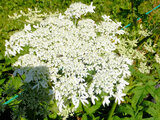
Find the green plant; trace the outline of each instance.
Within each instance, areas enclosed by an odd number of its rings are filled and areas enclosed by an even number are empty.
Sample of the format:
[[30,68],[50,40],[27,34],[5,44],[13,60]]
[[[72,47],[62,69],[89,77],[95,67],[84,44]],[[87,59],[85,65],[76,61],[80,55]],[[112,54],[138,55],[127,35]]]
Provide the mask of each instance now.
[[[54,12],[58,10],[60,12],[64,12],[68,8],[71,3],[79,1],[88,4],[92,1],[96,7],[97,13],[93,14],[93,17],[90,13],[85,16],[92,19],[97,23],[102,20],[101,16],[104,14],[110,15],[112,19],[117,19],[115,20],[121,21],[124,26],[130,23],[132,23],[133,26],[125,30],[129,32],[129,36],[125,35],[124,40],[128,39],[137,40],[137,46],[134,47],[128,46],[127,52],[130,49],[140,51],[138,54],[144,53],[145,62],[147,67],[151,67],[149,73],[141,73],[138,69],[142,60],[138,59],[134,60],[134,65],[130,67],[130,71],[132,72],[131,77],[128,81],[130,85],[126,87],[125,92],[127,95],[124,102],[121,103],[121,105],[115,105],[115,109],[114,111],[113,100],[111,99],[111,103],[108,107],[103,107],[101,99],[97,104],[97,100],[95,105],[89,104],[85,106],[80,105],[76,113],[68,118],[72,120],[75,119],[97,119],[98,120],[107,119],[109,115],[111,119],[116,120],[120,119],[133,120],[149,119],[154,120],[159,119],[159,94],[159,88],[154,88],[159,84],[160,70],[160,65],[156,62],[155,57],[156,55],[160,55],[159,48],[160,48],[159,23],[159,10],[151,12],[147,17],[145,13],[153,8],[159,4],[159,1],[155,0],[143,1],[145,0],[125,0],[126,5],[123,0],[69,0],[30,0],[26,1],[18,0],[1,0],[0,3],[0,64],[0,90],[1,106],[0,110],[4,110],[0,113],[14,111],[14,119],[24,119],[24,117],[30,119],[32,115],[36,118],[41,119],[41,118],[46,120],[55,119],[59,120],[63,118],[58,115],[57,106],[55,102],[48,103],[47,98],[48,100],[47,94],[35,94],[31,89],[28,84],[22,84],[20,76],[12,77],[13,71],[11,64],[15,63],[19,56],[12,58],[12,61],[5,57],[4,58],[5,44],[5,40],[9,38],[15,32],[23,29],[24,24],[26,24],[25,17],[20,18],[18,21],[9,19],[7,15],[11,15],[16,12],[21,10],[27,13],[29,8],[37,8],[44,12]],[[19,98],[18,101],[16,100],[8,105],[4,106],[3,103],[11,98],[19,92],[24,87],[28,88],[24,92]],[[138,34],[140,29],[140,22],[144,30],[152,31],[152,34],[146,37]],[[149,52],[143,47],[150,42],[151,40],[151,46],[155,53]],[[35,106],[32,106],[26,97],[22,97],[22,95],[28,94],[27,90],[30,93],[29,100],[33,99]],[[32,107],[34,107],[33,114],[30,114],[23,109],[27,109],[28,112]],[[37,103],[34,101],[38,100],[38,95],[41,97],[46,97],[47,99],[40,99]],[[45,89],[40,93],[47,93],[49,90]],[[92,77],[90,75],[87,80],[92,81]],[[138,17],[142,17],[142,19],[136,22]],[[27,53],[27,47],[24,52],[21,55]],[[109,111],[112,111],[113,114],[109,114]],[[40,112],[44,112],[44,114],[40,114]],[[28,106],[24,105],[28,103]],[[128,43],[132,41],[127,41]],[[142,55],[140,58],[142,59]]]

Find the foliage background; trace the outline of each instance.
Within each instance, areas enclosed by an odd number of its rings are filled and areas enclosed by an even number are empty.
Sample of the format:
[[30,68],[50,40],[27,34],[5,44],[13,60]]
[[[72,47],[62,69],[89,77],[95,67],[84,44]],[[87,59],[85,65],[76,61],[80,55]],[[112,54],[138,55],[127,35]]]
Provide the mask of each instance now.
[[[116,20],[122,22],[123,27],[124,26],[130,23],[133,25],[126,30],[130,33],[129,39],[139,39],[138,47],[136,49],[140,50],[144,50],[142,46],[147,40],[152,39],[152,45],[157,44],[157,46],[154,50],[160,55],[160,34],[160,19],[159,15],[160,13],[160,9],[155,10],[147,16],[145,13],[152,9],[160,4],[160,0],[26,0],[0,0],[0,96],[1,100],[0,109],[0,118],[8,117],[7,120],[12,119],[14,113],[12,117],[12,113],[16,111],[16,106],[20,101],[17,100],[10,104],[5,106],[1,104],[8,100],[21,91],[21,78],[12,76],[13,70],[11,65],[19,56],[9,59],[4,56],[5,46],[5,41],[15,32],[23,29],[25,22],[23,18],[18,21],[9,19],[7,15],[12,15],[22,10],[27,13],[28,9],[26,8],[33,8],[37,7],[39,9],[43,12],[56,12],[57,10],[61,12],[65,11],[69,6],[72,3],[80,1],[85,4],[89,4],[93,1],[93,5],[96,6],[96,13],[92,15],[88,15],[87,17],[90,17],[97,22],[101,20],[101,15],[105,14],[111,16],[111,19]],[[102,107],[100,103],[96,103],[96,107],[91,105],[87,108],[81,105],[75,116],[68,118],[71,119],[81,119],[81,118],[85,120],[89,119],[111,119],[118,120],[122,119],[127,120],[140,120],[144,119],[151,120],[160,120],[160,108],[157,106],[160,106],[160,88],[158,88],[160,79],[160,65],[154,61],[154,53],[147,53],[146,56],[148,59],[148,63],[153,69],[150,74],[143,74],[139,72],[136,68],[140,61],[135,61],[133,66],[131,66],[132,77],[128,80],[130,84],[126,89],[127,96],[125,98],[125,102],[118,106],[113,102],[109,107]],[[141,23],[144,27],[146,29],[153,32],[151,36],[145,38],[138,35],[138,30]],[[45,116],[42,117],[49,120],[52,119],[60,119],[62,118],[55,113],[44,112]],[[137,22],[137,17],[142,17],[142,20]],[[15,119],[23,119],[23,116],[21,116]],[[23,54],[27,52],[27,48],[24,52]],[[37,116],[38,120],[41,118]],[[37,100],[36,96],[34,100]],[[113,106],[115,106],[115,111],[113,107]],[[110,118],[111,113],[113,113]],[[28,118],[32,116],[28,116]]]

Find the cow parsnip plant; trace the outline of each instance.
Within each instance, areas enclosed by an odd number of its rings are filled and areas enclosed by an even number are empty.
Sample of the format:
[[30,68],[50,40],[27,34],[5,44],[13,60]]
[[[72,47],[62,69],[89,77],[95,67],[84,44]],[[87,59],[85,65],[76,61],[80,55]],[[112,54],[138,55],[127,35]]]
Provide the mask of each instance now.
[[[80,3],[74,3],[62,14],[50,14],[43,20],[37,19],[41,22],[35,25],[31,24],[25,24],[24,29],[20,31],[15,33],[10,37],[9,42],[7,39],[5,44],[6,48],[5,56],[15,56],[22,51],[24,46],[29,46],[29,53],[19,57],[17,61],[12,65],[15,69],[14,73],[15,77],[17,74],[21,75],[25,75],[24,83],[32,84],[32,89],[37,90],[41,88],[48,88],[50,81],[52,89],[51,89],[49,94],[53,96],[53,100],[57,105],[59,109],[59,114],[66,117],[72,112],[76,111],[76,110],[81,102],[84,105],[91,103],[95,105],[95,101],[99,101],[98,96],[100,96],[103,100],[103,105],[109,105],[111,97],[115,98],[115,103],[117,101],[119,105],[123,99],[124,95],[123,90],[128,83],[124,79],[130,76],[130,73],[128,65],[132,65],[132,60],[124,56],[120,56],[114,52],[116,49],[116,45],[121,42],[117,35],[125,34],[123,30],[119,30],[118,28],[121,27],[121,23],[112,21],[109,16],[104,15],[102,18],[105,19],[97,24],[91,19],[85,19],[81,18],[88,13],[94,13],[95,7],[91,4],[90,6]],[[86,78],[91,75],[92,79],[90,81]],[[16,18],[20,17],[22,15],[13,16]],[[48,71],[42,68],[47,66]]]

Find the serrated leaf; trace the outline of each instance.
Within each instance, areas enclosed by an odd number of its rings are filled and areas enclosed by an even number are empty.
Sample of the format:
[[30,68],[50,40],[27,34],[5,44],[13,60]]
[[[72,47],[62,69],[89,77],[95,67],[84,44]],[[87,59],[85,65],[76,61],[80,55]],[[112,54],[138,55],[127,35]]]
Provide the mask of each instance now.
[[[136,112],[138,112],[143,109],[143,106],[139,106],[141,105],[137,106],[137,111]],[[136,114],[137,114],[138,113],[136,113]]]
[[141,103],[148,93],[145,89],[145,86],[143,86],[135,88],[133,92],[135,93],[132,99],[131,104],[134,110],[136,111],[137,104],[138,105]]
[[137,87],[131,91],[135,94],[134,95],[132,99],[131,104],[134,110],[136,111],[136,107],[137,105],[138,107],[139,103],[140,105],[143,100],[147,95],[148,93],[149,95],[149,92],[153,93],[153,89],[152,91],[154,84],[155,86],[155,82],[150,81],[150,83],[149,81],[146,85]]
[[88,120],[87,115],[88,114],[83,114],[82,119],[83,120]]
[[136,117],[136,120],[142,120],[143,115],[143,111],[141,111],[139,112],[138,113]]
[[121,106],[123,105],[119,106],[118,111],[118,112],[123,113],[125,113],[129,115],[134,116],[134,111],[132,107],[128,104],[124,104],[126,105]]
[[160,113],[159,115],[160,111],[160,106],[159,108],[160,104],[158,103],[154,103],[149,101],[145,101],[142,103],[146,106],[148,106],[148,108],[144,110],[149,114],[152,115],[155,119],[159,120],[160,118]]
[[155,90],[154,93],[154,95],[155,93],[154,98],[157,104],[158,103],[160,106],[160,88],[159,88]]
[[148,92],[149,93],[154,97],[155,97],[155,92],[154,94],[155,88],[154,86],[146,86],[146,89]]

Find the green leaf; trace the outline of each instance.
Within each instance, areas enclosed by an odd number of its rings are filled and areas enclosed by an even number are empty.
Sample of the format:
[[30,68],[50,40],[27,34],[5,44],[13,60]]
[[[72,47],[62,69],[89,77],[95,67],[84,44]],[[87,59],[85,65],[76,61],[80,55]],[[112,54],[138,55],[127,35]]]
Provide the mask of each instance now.
[[153,116],[153,117],[158,119],[159,118],[160,120],[160,113],[159,115],[160,111],[160,107],[159,109],[160,104],[157,103],[156,105],[155,103],[148,101],[144,101],[143,105],[144,103],[145,106],[149,106],[148,107],[145,111],[149,114]]
[[136,120],[142,120],[143,115],[143,111],[140,111],[136,117]]
[[141,104],[143,100],[147,95],[148,93],[149,95],[149,92],[153,93],[153,89],[152,91],[154,84],[155,86],[155,82],[150,81],[150,83],[149,81],[146,85],[137,87],[131,91],[135,94],[134,95],[132,99],[131,104],[134,110],[136,111],[136,107]]
[[152,117],[143,119],[141,120],[156,120]]
[[[155,90],[154,93],[156,95],[153,95],[154,98],[157,104],[158,103],[160,106],[160,88],[159,88]],[[152,95],[152,94],[151,93],[151,95]]]
[[22,117],[19,119],[23,120],[27,120],[28,119]]
[[57,115],[56,113],[51,113],[53,114],[49,114],[49,118],[56,119]]
[[117,116],[113,116],[113,120],[120,120],[122,119]]
[[86,112],[84,115],[83,113],[82,120],[88,120]]
[[48,118],[44,118],[44,120],[48,120]]
[[4,59],[3,55],[0,53],[0,60]]
[[14,77],[14,79],[11,79],[11,85],[13,85],[15,89],[18,89],[21,85],[22,87],[23,82],[22,84],[22,81],[20,77]]
[[0,97],[1,95],[3,90],[4,89],[0,88]]
[[77,115],[78,116],[82,115],[82,113],[84,113],[82,105],[82,103],[80,102],[78,107],[75,112]]
[[139,105],[147,95],[149,93],[145,90],[145,86],[140,86],[142,87],[136,87],[133,92],[135,93],[132,99],[131,104],[134,110],[136,111],[137,104],[138,105]]
[[58,113],[59,111],[57,105],[55,101],[50,101],[50,110],[54,113]]
[[119,106],[118,110],[116,111],[123,113],[133,116],[134,116],[134,111],[132,107],[130,106],[132,105],[126,104],[124,105]]
[[96,101],[95,105],[91,106],[93,107],[86,106],[88,105],[84,106],[84,110],[85,110],[87,114],[93,114],[93,113],[97,111],[95,110],[97,110],[101,107],[102,103],[101,101]]
[[0,85],[2,85],[4,83],[5,79],[1,79],[0,81]]

